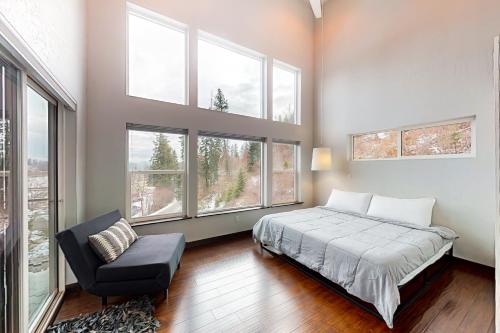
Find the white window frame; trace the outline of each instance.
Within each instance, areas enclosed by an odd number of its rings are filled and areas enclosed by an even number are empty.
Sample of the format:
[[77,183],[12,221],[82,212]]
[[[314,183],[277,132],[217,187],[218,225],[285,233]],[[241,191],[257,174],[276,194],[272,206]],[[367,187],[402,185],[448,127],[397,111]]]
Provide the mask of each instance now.
[[[251,137],[242,135],[238,135],[222,133],[211,133],[200,131],[197,138],[210,136],[223,139],[258,142],[261,143],[260,174],[261,179],[260,184],[260,203],[254,205],[211,210],[203,212],[199,210],[199,199],[197,194],[196,201],[196,217],[200,217],[214,215],[250,210],[255,209],[265,208],[264,198],[267,179],[265,179],[267,162],[266,157],[267,141],[263,138]],[[199,163],[198,148],[196,153],[196,162]],[[198,187],[198,175],[196,175],[196,181]]]
[[[126,86],[126,95],[130,97],[159,101],[160,102],[181,105],[189,105],[189,57],[189,27],[185,24],[160,14],[156,12],[129,2],[127,2],[126,7]],[[182,104],[156,99],[138,96],[131,94],[129,88],[129,15],[134,15],[138,17],[149,21],[155,24],[161,25],[169,29],[183,33],[185,37],[185,74],[184,100]]]
[[[445,159],[468,158],[476,158],[476,115],[437,122],[435,122],[390,129],[348,135],[350,139],[349,141],[348,158],[354,162],[377,161],[406,160],[431,159]],[[460,123],[464,122],[470,122],[471,126],[471,153],[453,154],[418,155],[416,156],[403,156],[402,153],[403,148],[402,143],[402,136],[404,131],[415,129],[420,129],[432,127],[436,127]],[[397,157],[393,158],[367,159],[354,159],[354,136],[373,134],[383,132],[389,132],[391,131],[397,131]]]
[[[272,144],[284,144],[293,145],[294,147],[294,153],[295,173],[294,182],[295,190],[294,201],[278,203],[273,203],[273,186],[272,181],[269,185],[271,188],[271,196],[270,200],[271,204],[271,207],[277,207],[282,206],[299,203],[301,199],[301,169],[300,167],[301,143],[296,141],[281,140],[277,139],[273,139]],[[274,173],[274,164],[270,171],[272,178]],[[274,152],[273,147],[271,144],[271,149],[273,158],[274,160]]]
[[[293,66],[279,60],[275,59],[273,61],[273,74],[274,72],[274,66],[280,69],[294,74],[295,96],[295,115],[293,124],[301,125],[301,77],[302,73],[300,68]],[[274,119],[274,101],[273,99],[272,103],[272,120],[275,122],[282,123],[279,121]],[[273,91],[272,95],[274,99],[274,87],[272,87]],[[273,78],[273,85],[274,83],[274,76]]]
[[[261,64],[261,103],[260,117],[255,117],[244,115],[229,112],[227,113],[236,116],[240,116],[261,119],[267,119],[267,57],[263,54],[251,49],[232,42],[217,36],[201,30],[198,30],[197,41],[197,46],[199,49],[198,43],[200,40],[225,49],[253,59],[258,60]],[[199,99],[196,101],[198,109],[214,111],[199,105]],[[197,62],[199,67],[199,50],[197,53]],[[199,92],[199,79],[196,85]]]
[[[189,146],[187,130],[185,130],[186,134],[159,128],[156,130],[142,130],[144,132],[160,133],[181,135],[184,136],[184,153],[183,170],[129,170],[129,163],[130,139],[130,131],[136,131],[140,132],[142,129],[128,128],[126,130],[126,190],[126,219],[133,225],[139,225],[142,223],[164,221],[181,219],[187,217],[188,179],[188,166],[187,162],[189,157]],[[139,174],[150,175],[154,174],[163,175],[180,175],[182,178],[183,194],[182,203],[182,211],[179,213],[147,216],[135,218],[131,217],[131,198],[131,179],[133,174]]]

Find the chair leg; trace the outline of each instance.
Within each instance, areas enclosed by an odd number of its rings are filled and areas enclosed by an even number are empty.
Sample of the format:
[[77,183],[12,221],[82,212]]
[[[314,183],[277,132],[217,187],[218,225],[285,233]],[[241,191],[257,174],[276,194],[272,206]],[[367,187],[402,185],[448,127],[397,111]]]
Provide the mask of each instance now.
[[102,305],[105,306],[107,305],[107,296],[103,296],[101,297]]

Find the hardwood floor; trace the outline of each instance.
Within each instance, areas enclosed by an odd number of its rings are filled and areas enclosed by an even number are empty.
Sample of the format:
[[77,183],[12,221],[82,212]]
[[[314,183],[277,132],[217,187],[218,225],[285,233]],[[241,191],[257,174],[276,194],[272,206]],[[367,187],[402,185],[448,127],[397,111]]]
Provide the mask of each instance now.
[[[494,332],[494,269],[459,260],[454,261],[449,268],[420,299],[402,312],[395,322],[395,327],[392,331],[388,329],[384,322],[362,310],[284,261],[267,253],[261,254],[259,247],[246,236],[216,244],[187,249],[182,260],[182,267],[175,275],[170,288],[168,300],[164,302],[161,295],[156,296],[156,316],[161,323],[160,332],[345,332],[426,332],[432,333],[453,332]],[[100,299],[81,291],[75,291],[67,295],[56,321],[101,309]],[[127,299],[119,297],[111,297],[108,304],[119,303]]]

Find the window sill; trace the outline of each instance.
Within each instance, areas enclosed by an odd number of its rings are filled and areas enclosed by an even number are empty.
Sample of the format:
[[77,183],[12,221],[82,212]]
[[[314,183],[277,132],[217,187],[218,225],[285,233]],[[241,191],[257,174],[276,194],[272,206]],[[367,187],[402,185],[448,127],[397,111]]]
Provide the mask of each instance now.
[[212,216],[223,215],[228,214],[239,213],[249,211],[267,209],[283,207],[288,206],[304,204],[304,202],[293,202],[291,203],[287,203],[268,206],[249,207],[249,208],[234,209],[223,211],[216,211],[197,215],[195,218],[200,218]]
[[256,210],[265,209],[269,207],[261,206],[256,206],[254,207],[241,208],[224,210],[210,212],[199,214],[194,218],[199,218],[212,216],[229,214]]
[[289,206],[296,205],[300,205],[305,203],[301,201],[295,201],[297,202],[284,203],[271,205],[269,208],[275,208]]
[[164,219],[150,220],[151,221],[132,222],[131,225],[132,227],[148,225],[152,224],[165,223],[170,222],[174,222],[183,221],[192,219],[192,217],[184,216],[180,216],[182,217],[177,217]]
[[[298,205],[304,204],[304,202],[293,202],[291,203],[277,204],[269,206],[262,206],[252,207],[222,211],[211,212],[203,214],[200,214],[194,217],[196,219],[213,216],[231,214],[257,210],[277,208],[289,206]],[[194,218],[192,217],[185,216],[183,217],[179,217],[164,219],[136,222],[131,224],[132,227],[138,227],[147,225],[163,223],[184,221],[189,220]]]

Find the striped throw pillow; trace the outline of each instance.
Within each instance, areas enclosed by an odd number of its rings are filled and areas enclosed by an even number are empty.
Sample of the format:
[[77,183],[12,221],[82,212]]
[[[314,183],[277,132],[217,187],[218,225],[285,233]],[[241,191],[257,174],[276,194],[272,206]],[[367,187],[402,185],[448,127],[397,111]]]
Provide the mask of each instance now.
[[122,218],[107,229],[96,234],[88,236],[89,244],[97,255],[105,262],[109,263],[115,260],[130,247],[131,244],[137,240],[138,236],[126,220]]

